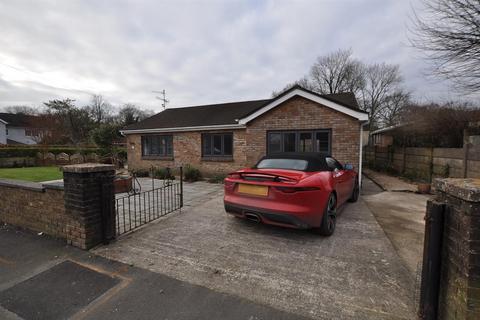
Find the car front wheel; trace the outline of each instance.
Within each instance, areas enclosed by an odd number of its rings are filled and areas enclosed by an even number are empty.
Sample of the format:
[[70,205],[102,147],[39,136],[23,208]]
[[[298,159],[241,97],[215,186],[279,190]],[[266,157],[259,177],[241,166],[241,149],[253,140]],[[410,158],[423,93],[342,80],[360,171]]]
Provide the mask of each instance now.
[[356,202],[358,199],[360,191],[358,179],[358,177],[355,181],[355,183],[354,188],[353,188],[351,197],[347,200],[350,202]]
[[319,234],[325,236],[331,236],[334,232],[336,225],[336,199],[335,194],[331,193],[329,197],[328,202],[326,207],[322,218],[322,222],[320,228],[314,230]]

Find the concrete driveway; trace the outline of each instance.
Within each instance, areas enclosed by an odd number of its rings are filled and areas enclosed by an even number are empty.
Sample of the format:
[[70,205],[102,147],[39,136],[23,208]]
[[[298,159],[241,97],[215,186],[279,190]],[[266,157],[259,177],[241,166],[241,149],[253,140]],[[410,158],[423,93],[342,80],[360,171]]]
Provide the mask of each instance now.
[[[340,213],[335,234],[330,238],[321,237],[310,232],[266,226],[239,220],[226,214],[223,208],[221,186],[201,182],[185,186],[185,198],[189,206],[178,212],[150,224],[136,232],[122,237],[113,244],[95,249],[95,253],[103,256],[170,276],[177,279],[225,293],[231,294],[299,315],[317,319],[414,319],[413,304],[413,280],[380,226],[362,199],[354,204],[347,204]],[[197,197],[196,191],[201,192],[203,196]]]
[[[384,174],[369,171],[375,175],[370,176],[377,183],[381,185],[385,192],[377,186],[369,179],[364,182],[370,185],[366,188],[370,191],[363,195],[363,199],[383,229],[401,258],[411,273],[412,277],[419,278],[421,273],[424,239],[426,202],[432,197],[429,195],[419,194],[411,192],[411,190],[416,190],[416,186],[412,185],[405,187],[407,183],[395,177],[387,176]],[[389,181],[385,185],[383,181]],[[401,190],[407,190],[407,192],[399,191]]]

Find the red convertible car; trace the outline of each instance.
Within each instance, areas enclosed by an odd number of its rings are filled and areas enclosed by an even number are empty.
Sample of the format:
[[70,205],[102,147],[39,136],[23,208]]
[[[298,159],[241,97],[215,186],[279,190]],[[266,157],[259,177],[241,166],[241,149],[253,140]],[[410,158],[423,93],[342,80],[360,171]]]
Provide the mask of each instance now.
[[225,188],[224,203],[226,212],[242,218],[273,225],[303,229],[312,228],[322,235],[329,236],[335,231],[337,208],[347,201],[355,202],[358,198],[359,194],[358,174],[353,169],[352,165],[343,165],[333,158],[325,155],[309,153],[298,153],[296,154],[282,154],[263,157],[253,168],[240,170],[229,174],[225,180]]

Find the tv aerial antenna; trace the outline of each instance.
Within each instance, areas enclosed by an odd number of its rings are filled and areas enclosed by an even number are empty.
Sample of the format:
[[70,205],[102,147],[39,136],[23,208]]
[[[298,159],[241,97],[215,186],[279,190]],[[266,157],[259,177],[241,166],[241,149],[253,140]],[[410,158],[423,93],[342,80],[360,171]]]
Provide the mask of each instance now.
[[166,99],[166,92],[164,88],[162,91],[151,91],[154,93],[160,94],[160,96],[156,96],[155,98],[161,101],[162,101],[162,107],[165,111],[166,107],[166,104],[170,101]]

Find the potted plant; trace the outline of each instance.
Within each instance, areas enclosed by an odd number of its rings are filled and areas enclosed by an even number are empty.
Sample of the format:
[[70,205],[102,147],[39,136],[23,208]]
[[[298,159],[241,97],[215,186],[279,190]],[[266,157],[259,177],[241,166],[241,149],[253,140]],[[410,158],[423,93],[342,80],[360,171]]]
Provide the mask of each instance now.
[[431,190],[431,183],[424,181],[422,181],[418,183],[417,186],[418,193],[423,194],[429,194]]

